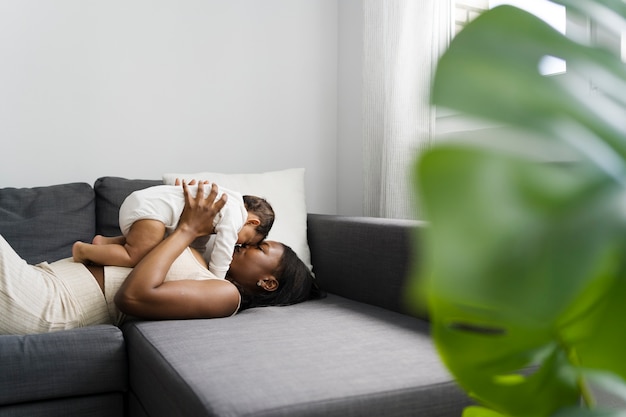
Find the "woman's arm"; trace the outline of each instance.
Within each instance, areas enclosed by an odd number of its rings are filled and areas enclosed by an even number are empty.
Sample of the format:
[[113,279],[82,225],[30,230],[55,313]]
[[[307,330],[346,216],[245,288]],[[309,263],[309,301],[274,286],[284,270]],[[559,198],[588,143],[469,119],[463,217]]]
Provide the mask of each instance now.
[[239,293],[234,285],[227,281],[217,280],[207,280],[201,281],[189,280],[164,282],[167,273],[174,261],[190,244],[195,238],[212,232],[213,219],[225,203],[225,196],[216,202],[217,187],[212,185],[210,194],[204,199],[203,183],[199,183],[196,197],[191,197],[186,185],[183,181],[183,190],[185,197],[185,207],[176,230],[143,258],[135,267],[123,283],[115,297],[115,303],[122,312],[135,316],[152,319],[204,318],[229,316],[235,312],[239,304]]

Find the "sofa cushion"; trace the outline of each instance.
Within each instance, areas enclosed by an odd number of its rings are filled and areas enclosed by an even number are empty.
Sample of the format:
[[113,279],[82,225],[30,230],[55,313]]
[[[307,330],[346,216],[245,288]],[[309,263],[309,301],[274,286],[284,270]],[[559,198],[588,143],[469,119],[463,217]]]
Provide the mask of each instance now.
[[47,261],[51,262],[63,258],[70,257],[73,243],[78,240],[89,241],[93,238],[95,231],[95,202],[93,189],[89,184],[81,183],[66,184],[31,188],[0,188],[0,232],[19,255],[31,264]]
[[96,229],[97,233],[107,236],[117,236],[121,235],[121,231],[119,227],[119,207],[127,196],[134,191],[156,185],[161,185],[163,181],[157,180],[139,180],[108,176],[99,178],[95,182],[94,187],[96,198]]
[[124,391],[127,387],[127,367],[125,347],[122,332],[117,327],[110,325],[101,325],[37,335],[0,335],[0,363],[2,367],[0,374],[0,406],[65,397],[81,396]]
[[124,328],[129,354],[131,388],[150,417],[167,416],[401,416],[412,415],[439,416],[459,416],[469,401],[458,387],[439,360],[424,321],[329,294],[327,298],[287,307],[269,307],[247,310],[231,318],[206,320],[127,323]]

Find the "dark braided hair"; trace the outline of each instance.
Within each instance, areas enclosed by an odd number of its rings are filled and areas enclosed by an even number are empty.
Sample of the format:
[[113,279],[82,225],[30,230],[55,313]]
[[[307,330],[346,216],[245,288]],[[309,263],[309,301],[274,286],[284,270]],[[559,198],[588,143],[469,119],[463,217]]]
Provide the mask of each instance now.
[[307,300],[323,298],[326,294],[322,291],[314,277],[307,267],[290,247],[281,243],[284,250],[279,262],[279,265],[274,274],[279,283],[278,288],[274,291],[265,291],[259,294],[247,294],[242,291],[242,302],[240,310],[257,307],[268,306],[284,306],[299,303]]

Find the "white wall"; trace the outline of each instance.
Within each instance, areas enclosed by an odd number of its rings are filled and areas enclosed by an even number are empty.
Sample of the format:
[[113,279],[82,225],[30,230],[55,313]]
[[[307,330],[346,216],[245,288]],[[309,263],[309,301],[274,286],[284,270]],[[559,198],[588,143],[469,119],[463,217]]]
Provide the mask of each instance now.
[[0,0],[0,186],[26,187],[78,181],[92,183],[98,176],[113,175],[134,178],[159,179],[163,172],[191,172],[207,170],[226,172],[259,172],[296,167],[306,167],[307,205],[310,212],[337,213],[338,177],[338,86],[338,0]]
[[337,213],[345,215],[363,215],[363,128],[362,109],[363,57],[363,0],[338,0],[339,23],[338,42],[338,132],[337,145],[338,149],[337,172]]

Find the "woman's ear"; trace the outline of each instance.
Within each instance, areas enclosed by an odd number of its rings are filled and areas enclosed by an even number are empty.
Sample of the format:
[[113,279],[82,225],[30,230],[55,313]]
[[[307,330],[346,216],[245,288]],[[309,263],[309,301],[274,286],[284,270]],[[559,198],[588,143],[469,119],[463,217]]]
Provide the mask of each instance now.
[[257,286],[261,287],[262,288],[266,291],[272,292],[279,288],[279,283],[278,281],[274,276],[270,275],[265,277],[257,282]]

